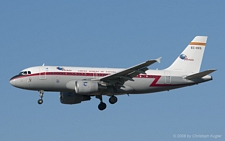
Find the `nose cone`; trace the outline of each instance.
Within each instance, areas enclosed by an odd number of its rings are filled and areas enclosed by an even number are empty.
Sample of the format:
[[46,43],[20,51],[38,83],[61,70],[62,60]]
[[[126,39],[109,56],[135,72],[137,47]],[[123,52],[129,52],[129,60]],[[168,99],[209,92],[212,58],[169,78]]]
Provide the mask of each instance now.
[[18,77],[18,75],[15,76],[10,79],[10,83],[11,85],[16,87],[16,77]]
[[10,83],[13,87],[14,85],[15,87],[16,83],[14,79],[10,79]]

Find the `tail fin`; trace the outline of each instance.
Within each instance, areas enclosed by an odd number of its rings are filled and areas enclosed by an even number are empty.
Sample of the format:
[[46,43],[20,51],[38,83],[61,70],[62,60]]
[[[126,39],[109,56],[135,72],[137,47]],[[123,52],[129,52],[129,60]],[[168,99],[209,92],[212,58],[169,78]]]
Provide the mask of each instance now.
[[196,36],[185,49],[178,57],[173,63],[171,66],[166,69],[167,70],[173,70],[180,71],[191,72],[195,73],[200,71],[201,64],[205,48],[207,39],[207,36]]

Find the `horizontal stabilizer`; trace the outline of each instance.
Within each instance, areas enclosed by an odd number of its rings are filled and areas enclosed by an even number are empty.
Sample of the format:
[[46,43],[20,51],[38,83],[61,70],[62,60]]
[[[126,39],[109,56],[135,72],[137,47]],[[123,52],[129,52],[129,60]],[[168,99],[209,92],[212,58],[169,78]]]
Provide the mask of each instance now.
[[184,78],[187,79],[194,79],[201,78],[217,70],[207,70],[202,72],[201,72],[190,75]]

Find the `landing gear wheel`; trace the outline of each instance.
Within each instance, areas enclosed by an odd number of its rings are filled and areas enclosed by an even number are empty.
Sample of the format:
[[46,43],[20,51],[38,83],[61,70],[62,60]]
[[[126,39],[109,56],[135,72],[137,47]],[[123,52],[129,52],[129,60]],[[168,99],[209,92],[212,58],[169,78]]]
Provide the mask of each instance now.
[[42,104],[43,102],[42,98],[41,100],[40,98],[38,101],[38,104]]
[[111,104],[115,104],[118,100],[116,96],[111,96],[109,99],[109,103]]
[[102,111],[103,110],[106,108],[106,104],[104,102],[100,102],[99,106],[98,104],[98,109]]

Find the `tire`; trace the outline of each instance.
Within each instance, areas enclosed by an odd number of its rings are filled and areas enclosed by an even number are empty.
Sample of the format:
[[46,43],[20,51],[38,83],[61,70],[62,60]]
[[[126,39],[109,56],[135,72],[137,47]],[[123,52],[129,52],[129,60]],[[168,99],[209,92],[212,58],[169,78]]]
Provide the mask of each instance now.
[[41,100],[40,98],[38,101],[38,104],[42,104],[43,102],[42,98]]
[[118,100],[116,96],[111,96],[109,99],[109,103],[111,104],[115,104]]
[[103,102],[102,102],[98,105],[98,109],[102,111],[102,110],[106,109],[106,104]]

